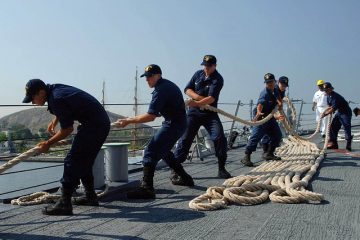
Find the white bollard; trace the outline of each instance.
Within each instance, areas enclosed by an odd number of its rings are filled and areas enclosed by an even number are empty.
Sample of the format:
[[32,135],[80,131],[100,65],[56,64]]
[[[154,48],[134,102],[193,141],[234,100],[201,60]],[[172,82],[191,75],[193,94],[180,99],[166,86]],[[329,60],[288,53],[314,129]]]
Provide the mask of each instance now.
[[105,152],[105,162],[106,174],[107,180],[115,182],[128,181],[128,145],[130,145],[130,143],[107,143],[103,145],[106,147]]
[[94,188],[97,189],[98,189],[104,186],[105,184],[105,173],[104,160],[104,156],[106,147],[102,147],[98,154],[96,158],[92,170],[93,168],[94,184]]

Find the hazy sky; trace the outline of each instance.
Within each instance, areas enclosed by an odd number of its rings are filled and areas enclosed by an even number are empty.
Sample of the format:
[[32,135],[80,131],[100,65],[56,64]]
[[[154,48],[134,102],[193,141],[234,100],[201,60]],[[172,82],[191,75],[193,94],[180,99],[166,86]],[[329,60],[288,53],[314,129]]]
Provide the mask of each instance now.
[[[24,86],[29,78],[40,78],[49,83],[63,83],[72,85],[87,91],[100,100],[101,94],[102,82],[106,82],[106,102],[111,103],[132,103],[136,65],[141,73],[146,65],[154,62],[162,67],[164,77],[175,82],[182,90],[195,71],[201,68],[200,64],[204,54],[214,54],[218,59],[218,71],[223,75],[225,82],[220,98],[220,102],[230,102],[256,100],[263,86],[263,75],[267,72],[274,73],[276,77],[287,75],[290,80],[290,97],[311,101],[316,88],[316,80],[321,79],[332,82],[336,90],[348,100],[359,102],[359,81],[356,76],[360,65],[360,0],[305,0],[299,1],[277,0],[216,0],[83,0],[0,0],[0,80],[1,85],[0,104],[20,104],[24,95]],[[142,77],[139,82],[139,102],[149,102],[151,91]],[[10,109],[0,108],[0,117],[18,109]],[[117,113],[130,115],[118,107]]]

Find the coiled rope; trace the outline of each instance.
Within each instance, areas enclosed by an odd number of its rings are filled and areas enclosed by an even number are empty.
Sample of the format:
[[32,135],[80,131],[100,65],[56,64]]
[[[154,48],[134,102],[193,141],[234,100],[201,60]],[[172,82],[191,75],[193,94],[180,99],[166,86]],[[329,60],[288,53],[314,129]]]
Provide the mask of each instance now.
[[[51,194],[47,192],[36,192],[29,195],[23,196],[19,198],[10,200],[12,205],[26,206],[42,204],[53,203],[60,199],[61,196],[56,194]],[[105,188],[102,192],[101,192],[97,194],[98,199],[99,198],[103,196],[108,193],[109,187],[106,183]]]
[[[205,211],[225,208],[228,204],[253,205],[262,203],[268,200],[279,203],[296,203],[313,201],[318,202],[322,201],[325,197],[321,194],[305,190],[310,180],[316,172],[320,164],[324,157],[325,151],[329,136],[330,123],[328,126],[324,146],[321,151],[316,144],[308,141],[319,131],[319,123],[314,135],[308,138],[301,137],[293,130],[282,110],[280,108],[279,112],[285,116],[283,123],[284,127],[290,134],[287,138],[283,139],[283,145],[276,149],[276,154],[281,157],[281,161],[267,161],[252,170],[246,175],[242,175],[228,179],[224,182],[222,187],[211,187],[203,194],[189,202],[189,207],[196,210]],[[216,112],[237,121],[236,117],[212,107],[206,107],[205,109]],[[291,109],[293,107],[290,100],[285,99]],[[331,122],[331,115],[328,119],[329,123]],[[294,109],[291,113],[295,114]]]

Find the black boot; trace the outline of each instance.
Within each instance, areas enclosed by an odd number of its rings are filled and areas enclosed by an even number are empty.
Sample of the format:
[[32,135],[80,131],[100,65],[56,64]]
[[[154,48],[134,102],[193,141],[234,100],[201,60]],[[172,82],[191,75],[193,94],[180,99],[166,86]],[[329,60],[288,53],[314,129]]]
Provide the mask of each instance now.
[[82,183],[84,187],[85,191],[85,195],[86,196],[76,197],[72,199],[72,203],[75,205],[94,206],[99,206],[97,195],[95,192],[94,187],[94,183],[92,178],[92,181],[86,181],[86,182],[82,180]]
[[348,151],[352,151],[351,144],[352,141],[351,140],[347,140],[346,147],[346,148]]
[[329,141],[328,146],[327,144],[327,149],[338,149],[338,145],[337,141]]
[[173,169],[171,169],[170,178],[171,181],[176,180],[180,177],[179,176]]
[[[173,172],[174,170],[174,177],[170,179],[173,185],[190,186],[194,186],[194,182],[191,176],[184,170],[183,166],[179,163],[175,163],[173,167],[174,167]],[[178,177],[175,177],[176,176]]]
[[137,189],[133,191],[127,193],[127,198],[132,199],[154,199],[155,197],[155,191],[153,185],[153,180],[155,169],[155,167],[145,166],[143,168],[143,180],[141,186]]
[[269,144],[262,144],[263,152],[262,156],[264,160],[264,157],[267,153],[269,150]]
[[266,154],[264,156],[263,154],[263,159],[267,161],[270,160],[281,160],[281,158],[274,155],[274,154],[276,147],[277,146],[270,145],[268,150]]
[[241,159],[241,164],[242,162],[245,166],[252,167],[254,166],[252,162],[251,161],[251,153],[246,151],[245,150],[245,155],[243,159]]
[[218,177],[223,179],[227,179],[232,177],[230,173],[225,169],[226,159],[218,159],[218,175],[217,175]]
[[42,211],[43,214],[48,215],[73,215],[71,200],[72,192],[73,194],[73,189],[71,188],[72,189],[62,187],[61,189],[62,193],[61,198],[53,205],[46,206]]

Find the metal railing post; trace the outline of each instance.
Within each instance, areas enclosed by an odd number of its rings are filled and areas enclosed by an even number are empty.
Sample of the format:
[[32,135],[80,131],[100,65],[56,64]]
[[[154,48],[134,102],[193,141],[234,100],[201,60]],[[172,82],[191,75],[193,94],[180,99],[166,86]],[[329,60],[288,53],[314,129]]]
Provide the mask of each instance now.
[[250,120],[254,119],[253,118],[253,110],[252,112],[253,108],[253,100],[250,100],[250,104],[249,102],[250,108]]
[[298,119],[296,125],[296,132],[298,132],[298,130],[300,123],[301,116],[302,112],[303,104],[304,104],[303,100],[301,100],[300,111],[299,112]]
[[[234,127],[235,121],[236,120],[233,120],[231,125],[230,132],[228,138],[228,142],[230,141],[231,135],[232,132]],[[241,104],[241,100],[239,100],[237,104],[237,105],[234,116],[237,116],[239,108]]]

